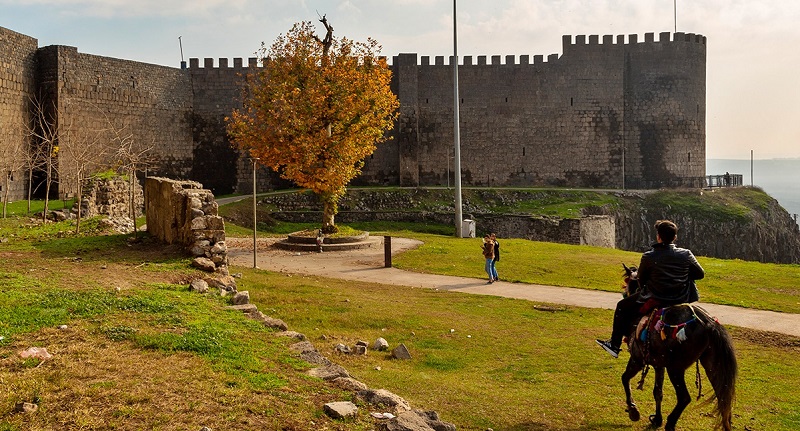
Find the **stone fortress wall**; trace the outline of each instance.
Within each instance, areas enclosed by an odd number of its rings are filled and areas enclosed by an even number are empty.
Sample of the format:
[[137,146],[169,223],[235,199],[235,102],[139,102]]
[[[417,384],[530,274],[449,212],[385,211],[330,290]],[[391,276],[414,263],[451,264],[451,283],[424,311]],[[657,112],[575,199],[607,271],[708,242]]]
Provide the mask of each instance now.
[[[8,158],[18,156],[29,143],[23,126],[29,117],[30,107],[30,98],[34,95],[36,86],[36,54],[39,42],[35,39],[0,27],[0,172],[9,170],[15,162]],[[20,171],[13,174],[8,186],[3,182],[5,175],[0,176],[0,196],[4,196],[8,190],[10,199],[15,200],[24,195],[26,186],[26,175]]]
[[[706,40],[703,36],[679,33],[646,34],[643,43],[635,36],[592,36],[563,36],[563,55],[517,57],[476,57],[464,57],[459,69],[461,131],[462,183],[468,186],[560,186],[621,188],[624,177],[626,188],[700,186],[705,173],[705,74]],[[25,101],[37,94],[54,105],[61,124],[79,124],[89,128],[112,127],[135,138],[140,146],[154,145],[155,163],[148,168],[151,175],[198,181],[217,194],[252,191],[252,162],[230,146],[223,119],[241,105],[241,91],[245,74],[259,69],[258,60],[226,59],[190,59],[188,68],[180,69],[81,53],[72,46],[37,47],[37,40],[0,27],[0,61],[5,66],[0,84],[0,114],[5,125],[26,121]],[[401,54],[393,58],[393,89],[401,101],[400,115],[391,139],[366,160],[364,171],[354,184],[421,186],[452,184],[453,112],[452,66],[444,64],[444,57],[418,59],[417,54]],[[265,190],[281,184],[275,173],[259,172],[257,189]],[[63,173],[69,170],[68,160],[61,160]],[[65,136],[61,145],[71,145]]]
[[[507,56],[477,57],[477,65],[468,55],[459,66],[460,123],[462,183],[471,186],[559,186],[621,188],[624,180],[628,188],[702,186],[705,173],[705,91],[706,37],[682,33],[660,33],[658,42],[650,32],[641,43],[637,35],[623,36],[588,36],[563,36],[563,54],[545,57]],[[408,186],[453,184],[453,66],[445,65],[444,57],[418,59],[417,54],[401,54],[393,59],[394,89],[401,102],[401,114],[391,143],[381,146],[368,161],[359,183],[384,183]]]

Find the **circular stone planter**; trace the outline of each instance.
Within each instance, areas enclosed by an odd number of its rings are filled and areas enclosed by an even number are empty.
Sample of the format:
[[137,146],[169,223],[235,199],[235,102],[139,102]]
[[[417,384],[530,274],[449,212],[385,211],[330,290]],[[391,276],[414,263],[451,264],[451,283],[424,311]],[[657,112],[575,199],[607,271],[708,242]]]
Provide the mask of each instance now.
[[[322,244],[322,251],[336,251],[362,249],[371,247],[375,244],[381,241],[370,240],[369,232],[364,231],[360,235],[336,237],[323,237]],[[287,239],[275,243],[276,247],[286,250],[299,251],[319,251],[316,237],[301,235],[298,233],[288,234]]]

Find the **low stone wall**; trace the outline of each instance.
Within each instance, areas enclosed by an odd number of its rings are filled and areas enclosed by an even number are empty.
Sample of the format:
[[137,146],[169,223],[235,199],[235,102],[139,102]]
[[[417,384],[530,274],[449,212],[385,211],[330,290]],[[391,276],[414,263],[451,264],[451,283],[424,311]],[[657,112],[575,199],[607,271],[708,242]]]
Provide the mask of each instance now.
[[218,206],[211,191],[204,189],[200,183],[189,181],[179,181],[156,177],[148,177],[145,182],[147,230],[151,235],[169,244],[182,244],[193,256],[209,258],[217,268],[227,267],[227,251],[223,218],[218,215]]
[[[500,238],[521,238],[536,241],[551,242],[576,245],[587,245],[611,248],[615,248],[615,221],[613,216],[592,216],[575,219],[568,219],[520,215],[470,214],[476,223],[477,231],[481,233],[495,232]],[[397,211],[341,211],[336,216],[337,222],[346,223],[372,221],[388,221],[422,223],[454,224],[453,213]],[[272,217],[278,220],[290,222],[320,222],[323,214],[319,211],[281,211],[270,213]]]
[[[130,218],[131,182],[121,177],[105,179],[91,178],[86,180],[83,186],[82,198],[80,208],[82,217],[92,217],[98,215],[106,215],[110,218]],[[133,181],[134,187],[133,196],[135,216],[141,216],[144,201],[142,188],[137,181]],[[74,213],[78,208],[73,208]]]

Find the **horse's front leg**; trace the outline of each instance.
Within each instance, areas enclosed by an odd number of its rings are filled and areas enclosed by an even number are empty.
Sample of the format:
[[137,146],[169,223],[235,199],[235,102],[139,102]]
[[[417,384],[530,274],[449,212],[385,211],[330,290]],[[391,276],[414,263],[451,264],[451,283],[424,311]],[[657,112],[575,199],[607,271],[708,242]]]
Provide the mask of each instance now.
[[638,421],[640,418],[640,413],[636,405],[633,400],[632,393],[631,395],[630,381],[637,373],[641,371],[642,367],[639,363],[631,358],[628,362],[625,372],[622,374],[621,378],[626,397],[626,412],[628,413],[630,421]]
[[655,373],[655,380],[653,390],[653,395],[655,402],[655,414],[650,416],[649,419],[652,426],[656,427],[660,427],[663,420],[661,407],[663,398],[663,386],[665,373],[665,369],[662,367],[654,367]]
[[667,372],[670,380],[676,392],[677,403],[675,407],[668,416],[665,426],[665,431],[675,431],[676,424],[683,411],[691,401],[691,396],[686,386],[685,379],[685,369],[679,367],[677,368],[667,368]]

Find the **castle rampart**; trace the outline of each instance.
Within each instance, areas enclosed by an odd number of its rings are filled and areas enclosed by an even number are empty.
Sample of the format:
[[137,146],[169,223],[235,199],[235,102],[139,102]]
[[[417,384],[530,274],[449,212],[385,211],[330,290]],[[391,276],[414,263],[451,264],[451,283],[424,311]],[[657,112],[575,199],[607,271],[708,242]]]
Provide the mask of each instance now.
[[[459,80],[462,183],[472,186],[524,186],[621,187],[625,187],[700,186],[705,173],[705,37],[677,32],[673,41],[668,33],[659,33],[659,41],[649,32],[640,44],[637,35],[621,36],[594,36],[563,36],[563,55],[534,56],[532,65],[527,57],[506,56],[504,65],[501,56],[478,56],[476,65],[471,56],[464,57],[459,69]],[[416,54],[399,54],[393,61],[393,87],[401,100],[400,116],[391,142],[381,146],[368,161],[358,183],[386,183],[407,186],[444,185],[453,182],[453,113],[452,66],[444,64],[443,57],[436,57],[433,66],[427,56],[418,61]]]
[[12,173],[9,183],[5,185],[5,173],[19,167],[18,159],[30,145],[25,128],[30,118],[31,102],[36,90],[36,52],[39,42],[35,39],[0,27],[0,173],[0,197],[4,198],[7,191],[9,200],[20,200],[26,195],[26,174],[21,170]]
[[[494,186],[649,187],[700,185],[705,173],[705,82],[706,37],[681,33],[646,33],[641,42],[638,35],[563,36],[562,54],[465,56],[459,69],[462,183],[468,186]],[[248,158],[231,147],[223,119],[242,105],[241,96],[246,75],[263,67],[257,58],[190,59],[187,67],[179,69],[81,53],[75,47],[57,46],[37,48],[35,39],[0,28],[0,61],[9,65],[0,77],[0,112],[5,124],[21,124],[25,119],[29,95],[40,93],[56,103],[60,122],[98,129],[111,124],[132,134],[143,145],[153,145],[158,163],[149,172],[174,178],[197,180],[218,194],[252,190],[252,164]],[[445,185],[453,182],[453,57],[398,54],[392,60],[392,87],[400,101],[400,115],[390,142],[380,145],[354,183],[412,186]],[[259,188],[267,188],[280,182],[275,173],[259,174]]]

